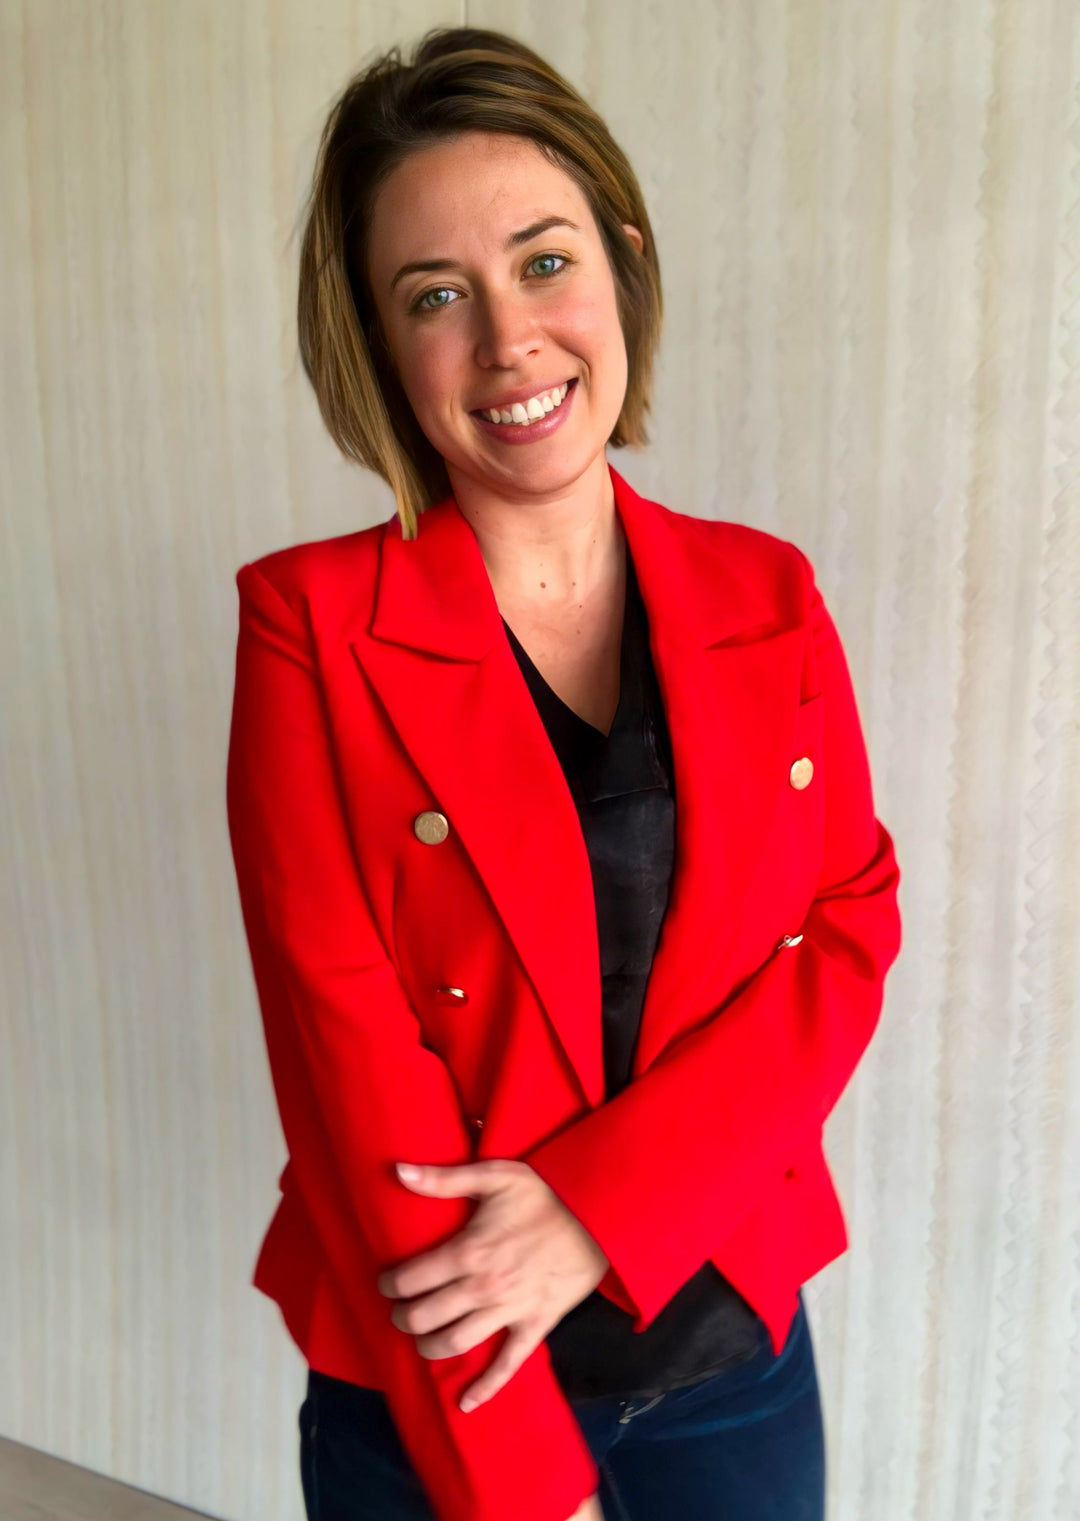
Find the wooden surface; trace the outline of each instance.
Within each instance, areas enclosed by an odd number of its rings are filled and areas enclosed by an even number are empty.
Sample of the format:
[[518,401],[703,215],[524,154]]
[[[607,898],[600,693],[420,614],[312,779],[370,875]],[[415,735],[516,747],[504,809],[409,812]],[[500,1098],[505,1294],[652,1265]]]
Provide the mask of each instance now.
[[4,1521],[187,1521],[208,1513],[193,1511],[37,1450],[0,1438],[0,1514]]

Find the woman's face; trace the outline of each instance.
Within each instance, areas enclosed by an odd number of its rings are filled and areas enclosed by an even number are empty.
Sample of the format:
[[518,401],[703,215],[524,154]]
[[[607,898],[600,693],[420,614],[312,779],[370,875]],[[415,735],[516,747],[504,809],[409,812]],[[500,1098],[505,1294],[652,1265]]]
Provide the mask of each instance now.
[[[565,489],[601,454],[621,412],[627,382],[627,357],[616,305],[615,283],[601,236],[584,195],[572,179],[546,159],[533,142],[516,136],[471,132],[414,154],[396,169],[377,194],[370,231],[368,273],[375,304],[400,381],[426,437],[445,459],[452,481],[455,470],[497,493],[516,498],[539,497]],[[529,423],[481,420],[480,410],[544,396],[569,382],[571,388],[558,406],[552,396],[528,408]],[[641,232],[627,224],[627,233],[641,249]]]

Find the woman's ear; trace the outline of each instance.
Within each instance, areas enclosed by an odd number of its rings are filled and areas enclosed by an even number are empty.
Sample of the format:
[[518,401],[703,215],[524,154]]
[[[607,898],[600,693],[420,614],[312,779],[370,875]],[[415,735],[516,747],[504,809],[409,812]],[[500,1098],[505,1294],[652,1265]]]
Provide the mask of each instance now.
[[623,229],[627,235],[635,244],[639,252],[643,252],[643,237],[639,229],[634,224],[622,224]]

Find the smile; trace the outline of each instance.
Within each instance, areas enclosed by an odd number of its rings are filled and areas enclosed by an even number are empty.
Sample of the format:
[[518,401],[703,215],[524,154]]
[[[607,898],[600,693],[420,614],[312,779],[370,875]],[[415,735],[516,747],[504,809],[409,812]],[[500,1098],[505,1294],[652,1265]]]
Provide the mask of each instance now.
[[[531,398],[527,403],[516,403],[509,409],[476,411],[470,414],[478,426],[487,434],[507,443],[521,443],[537,441],[547,437],[561,426],[569,412],[577,386],[577,376],[560,386]],[[493,414],[501,418],[497,422],[492,420]]]

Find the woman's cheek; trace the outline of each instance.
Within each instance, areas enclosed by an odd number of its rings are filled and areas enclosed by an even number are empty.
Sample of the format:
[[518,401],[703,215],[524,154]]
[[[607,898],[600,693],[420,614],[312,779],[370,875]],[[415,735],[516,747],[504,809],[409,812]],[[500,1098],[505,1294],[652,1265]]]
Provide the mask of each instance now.
[[437,346],[430,343],[417,353],[415,362],[411,364],[404,387],[414,411],[426,428],[438,428],[444,425],[447,397],[453,394],[454,389]]

